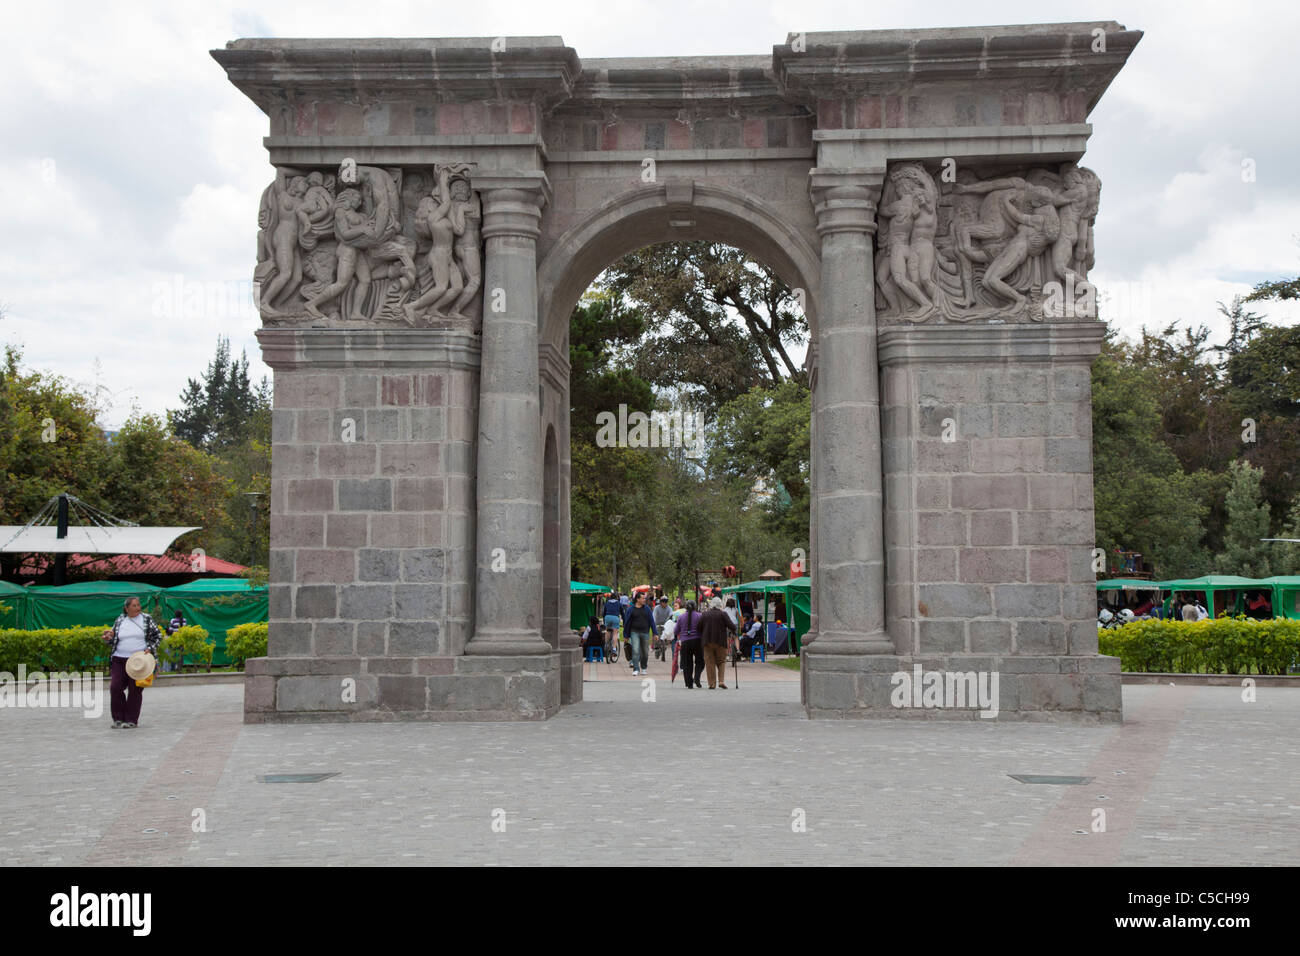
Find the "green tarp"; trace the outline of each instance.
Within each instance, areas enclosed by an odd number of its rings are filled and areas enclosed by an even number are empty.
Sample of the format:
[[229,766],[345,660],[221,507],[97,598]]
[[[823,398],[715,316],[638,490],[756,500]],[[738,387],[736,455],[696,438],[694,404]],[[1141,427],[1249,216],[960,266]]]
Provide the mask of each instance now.
[[1161,582],[1138,579],[1117,579],[1100,580],[1096,584],[1097,590],[1161,590]]
[[1300,619],[1300,610],[1297,606],[1300,601],[1300,576],[1282,575],[1265,579],[1261,582],[1270,586],[1272,590],[1273,615],[1293,620]]
[[151,585],[134,582],[108,581],[94,581],[58,586],[34,586],[24,589],[27,593],[26,617],[22,626],[31,630],[85,626],[109,627],[123,612],[123,605],[126,599],[133,596],[139,598],[143,610],[158,620],[157,609],[158,596],[163,590]]
[[82,582],[61,586],[36,586],[16,589],[17,594],[11,595],[8,584],[0,581],[0,602],[15,606],[15,611],[0,616],[0,625],[26,629],[63,628],[83,625],[109,627],[122,612],[124,600],[133,596],[139,598],[143,609],[163,629],[178,609],[184,614],[187,624],[204,627],[215,646],[213,664],[221,667],[230,662],[225,650],[226,630],[239,624],[268,621],[268,594],[266,588],[253,590],[243,578],[202,579],[167,589],[136,582],[106,581]]
[[0,604],[6,609],[0,609],[0,628],[10,628],[21,629],[26,627],[28,595],[27,589],[7,582],[0,581]]
[[580,631],[588,625],[590,617],[599,617],[599,608],[603,601],[603,596],[611,590],[607,587],[575,581],[571,581],[571,627],[575,630]]
[[[1254,579],[1232,575],[1204,575],[1194,578],[1149,582],[1126,579],[1110,579],[1097,582],[1097,590],[1110,590],[1123,587],[1144,590],[1157,589],[1166,595],[1166,610],[1173,595],[1180,592],[1189,594],[1200,592],[1206,595],[1207,609],[1213,618],[1227,611],[1237,615],[1245,612],[1245,596],[1248,591],[1259,590],[1269,590],[1273,591],[1275,613],[1279,613],[1281,592],[1274,583],[1275,579]],[[1227,595],[1219,596],[1221,592],[1234,592],[1231,597]],[[1296,587],[1300,589],[1300,578],[1295,578]],[[1294,597],[1291,602],[1294,613]]]
[[225,652],[226,630],[241,624],[268,621],[268,588],[251,589],[247,580],[240,578],[200,579],[186,584],[160,590],[161,614],[155,619],[163,628],[179,609],[188,624],[203,627],[215,645],[213,666],[225,666],[231,662]]
[[[796,638],[807,633],[810,628],[810,602],[811,580],[809,576],[805,576],[781,581],[756,581],[723,588],[723,593],[776,593],[782,595],[790,620],[783,622],[792,627],[792,637]],[[797,647],[797,641],[792,640],[792,645]]]

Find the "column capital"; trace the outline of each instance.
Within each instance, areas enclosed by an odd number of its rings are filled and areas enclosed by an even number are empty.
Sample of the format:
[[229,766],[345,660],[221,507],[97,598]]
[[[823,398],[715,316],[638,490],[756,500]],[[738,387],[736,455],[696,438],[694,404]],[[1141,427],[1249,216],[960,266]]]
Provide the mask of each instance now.
[[815,168],[810,171],[810,194],[817,220],[817,232],[822,237],[841,232],[875,233],[877,204],[880,197],[885,175],[884,168]]
[[474,188],[479,191],[483,206],[483,218],[482,235],[485,240],[505,236],[521,237],[535,240],[540,234],[540,219],[542,210],[553,196],[549,182],[543,171],[530,172],[475,174],[472,181]]

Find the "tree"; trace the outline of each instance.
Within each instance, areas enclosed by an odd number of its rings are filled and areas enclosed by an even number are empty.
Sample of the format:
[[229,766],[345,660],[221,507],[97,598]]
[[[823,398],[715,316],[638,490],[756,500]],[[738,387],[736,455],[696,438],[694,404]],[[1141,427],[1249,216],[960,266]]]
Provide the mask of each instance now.
[[1153,563],[1158,574],[1163,577],[1200,573],[1208,556],[1201,542],[1205,532],[1204,522],[1209,509],[1205,501],[1215,478],[1209,473],[1186,474],[1162,437],[1162,411],[1158,399],[1158,377],[1155,371],[1126,361],[1126,349],[1109,340],[1092,368],[1093,443],[1096,546],[1109,553],[1115,549],[1139,551]]
[[[94,421],[98,411],[91,398],[60,377],[20,368],[21,352],[16,346],[5,346],[3,366],[0,370],[0,524],[25,525],[53,497],[66,491],[97,507],[101,507],[105,465],[109,452],[104,434]],[[14,577],[21,555],[5,554],[0,555],[0,568],[6,578]]]
[[656,244],[625,256],[609,268],[603,278],[612,294],[627,298],[646,315],[651,329],[646,343],[657,346],[639,351],[634,369],[655,386],[679,388],[692,403],[712,411],[755,387],[773,387],[788,378],[806,383],[806,371],[790,356],[789,347],[806,339],[809,328],[798,296],[775,272],[735,248],[717,243],[695,241]]
[[173,436],[160,416],[138,413],[127,421],[115,435],[104,471],[105,477],[103,495],[104,509],[122,519],[153,526],[198,526],[202,529],[178,540],[174,547],[183,551],[198,545],[210,553],[219,547],[225,528],[224,504],[229,491],[229,483],[219,475],[216,458]]
[[1228,519],[1225,534],[1225,548],[1215,559],[1216,570],[1222,573],[1253,577],[1267,577],[1270,573],[1270,543],[1260,540],[1269,536],[1269,507],[1263,500],[1260,487],[1263,471],[1244,461],[1234,461],[1230,469],[1231,479],[1226,498]]
[[1264,318],[1259,314],[1245,311],[1243,298],[1238,296],[1233,299],[1230,307],[1221,302],[1217,303],[1219,313],[1229,320],[1229,337],[1225,345],[1213,348],[1223,355],[1225,364],[1241,352],[1264,325]]
[[200,381],[190,378],[180,398],[182,405],[180,409],[168,412],[168,420],[173,434],[202,450],[219,452],[245,441],[254,418],[260,413],[269,410],[271,404],[269,386],[264,378],[256,389],[250,385],[247,356],[243,352],[238,359],[231,358],[229,338],[219,337],[214,358],[210,362]]
[[797,380],[785,380],[773,388],[758,387],[723,406],[719,413],[715,440],[710,451],[710,464],[715,471],[738,479],[746,493],[760,482],[771,485],[774,493],[765,507],[769,529],[790,539],[790,546],[808,548],[810,521],[810,503],[809,477],[811,416],[810,393],[805,384]]

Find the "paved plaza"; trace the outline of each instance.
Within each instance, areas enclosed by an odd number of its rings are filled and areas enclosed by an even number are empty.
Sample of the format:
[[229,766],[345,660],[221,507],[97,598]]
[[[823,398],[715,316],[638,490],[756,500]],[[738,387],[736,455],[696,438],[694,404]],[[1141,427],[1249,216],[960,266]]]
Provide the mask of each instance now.
[[[1293,864],[1300,799],[1300,692],[1261,687],[1253,704],[1232,687],[1125,686],[1123,726],[914,720],[809,721],[803,717],[797,680],[754,680],[774,666],[742,665],[740,689],[687,691],[654,662],[655,700],[644,702],[642,684],[628,680],[587,680],[584,700],[547,722],[243,725],[241,686],[229,684],[150,689],[137,731],[109,730],[110,718],[85,719],[78,710],[0,710],[0,864],[9,865],[193,864],[723,864]],[[1092,784],[1073,786],[1020,783],[1008,774],[1090,775]],[[258,778],[275,773],[337,773],[320,783],[267,784]],[[1091,832],[1096,809],[1106,810],[1106,833]],[[207,832],[192,832],[198,809]]]

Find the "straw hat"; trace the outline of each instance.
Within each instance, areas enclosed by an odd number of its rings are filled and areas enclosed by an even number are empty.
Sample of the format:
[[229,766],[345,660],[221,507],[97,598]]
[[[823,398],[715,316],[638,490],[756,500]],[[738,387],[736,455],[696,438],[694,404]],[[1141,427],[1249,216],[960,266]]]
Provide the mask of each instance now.
[[144,680],[153,674],[155,663],[154,656],[144,651],[138,651],[128,657],[125,667],[128,677],[133,680]]

